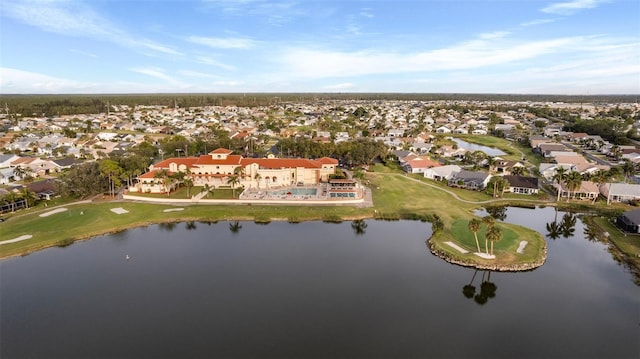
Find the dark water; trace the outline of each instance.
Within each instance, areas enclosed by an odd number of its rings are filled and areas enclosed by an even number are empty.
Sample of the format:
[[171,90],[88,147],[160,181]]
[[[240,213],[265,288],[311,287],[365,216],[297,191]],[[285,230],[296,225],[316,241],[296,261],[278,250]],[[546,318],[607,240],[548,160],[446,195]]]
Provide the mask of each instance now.
[[[640,289],[633,284],[631,275],[613,261],[603,244],[584,239],[582,225],[578,219],[573,237],[550,240],[548,261],[542,268],[526,273],[486,273],[451,265],[431,255],[424,242],[431,232],[429,223],[366,221],[365,234],[357,235],[349,222],[334,224],[315,222],[297,224],[275,223],[260,225],[245,221],[235,234],[226,221],[214,224],[197,223],[140,228],[0,262],[0,357],[120,358],[131,357],[167,358],[206,357],[450,357],[511,358],[516,357],[637,358],[640,352]],[[553,219],[553,209],[532,210],[509,208],[506,219],[540,229],[544,233],[545,222]],[[476,298],[466,298],[462,288],[473,280]]]

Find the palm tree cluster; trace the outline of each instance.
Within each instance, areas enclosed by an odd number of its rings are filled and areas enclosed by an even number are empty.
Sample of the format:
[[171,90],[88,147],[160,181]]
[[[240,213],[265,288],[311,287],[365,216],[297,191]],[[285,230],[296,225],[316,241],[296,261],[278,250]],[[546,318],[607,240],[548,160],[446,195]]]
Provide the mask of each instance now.
[[[477,235],[481,228],[481,224],[485,224],[486,228],[485,237],[485,254],[489,255],[493,255],[494,242],[498,241],[502,239],[502,229],[496,225],[496,219],[489,215],[484,217],[480,220],[475,218],[470,220],[468,224],[468,228],[474,235],[478,253],[482,253],[481,252]],[[491,242],[491,249],[489,250],[488,242]]]

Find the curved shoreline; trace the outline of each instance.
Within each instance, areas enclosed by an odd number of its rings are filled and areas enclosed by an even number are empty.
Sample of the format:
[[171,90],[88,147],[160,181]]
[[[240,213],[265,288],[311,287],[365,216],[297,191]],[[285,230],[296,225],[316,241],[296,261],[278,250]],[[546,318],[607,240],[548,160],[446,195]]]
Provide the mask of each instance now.
[[480,263],[455,257],[449,253],[437,248],[435,244],[432,240],[433,236],[425,242],[431,253],[449,263],[465,267],[470,267],[482,270],[486,270],[504,272],[510,272],[529,271],[537,268],[541,266],[546,262],[547,254],[547,248],[546,241],[544,241],[544,245],[542,249],[542,257],[533,262],[508,264],[491,264],[493,265]]

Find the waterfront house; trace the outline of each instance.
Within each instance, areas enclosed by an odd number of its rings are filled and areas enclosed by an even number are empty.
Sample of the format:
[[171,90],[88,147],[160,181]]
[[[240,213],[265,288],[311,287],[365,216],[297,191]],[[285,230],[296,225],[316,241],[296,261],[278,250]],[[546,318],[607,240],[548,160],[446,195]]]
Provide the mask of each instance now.
[[620,216],[616,218],[616,224],[622,229],[627,232],[636,233],[640,233],[640,209],[636,209],[634,210],[630,210],[625,212]]
[[424,172],[424,177],[437,181],[447,181],[453,177],[456,174],[462,170],[461,166],[455,165],[446,165],[444,166],[434,167],[426,169]]
[[538,178],[534,177],[524,176],[518,176],[506,175],[502,177],[509,183],[509,187],[504,191],[507,192],[530,195],[539,193],[539,187]]
[[600,188],[600,192],[607,200],[607,204],[614,202],[627,202],[640,199],[640,185],[636,184],[620,183],[604,183]]
[[467,189],[476,190],[480,190],[484,189],[487,185],[491,177],[488,173],[476,171],[462,170],[461,171],[452,176],[448,181],[448,185]]

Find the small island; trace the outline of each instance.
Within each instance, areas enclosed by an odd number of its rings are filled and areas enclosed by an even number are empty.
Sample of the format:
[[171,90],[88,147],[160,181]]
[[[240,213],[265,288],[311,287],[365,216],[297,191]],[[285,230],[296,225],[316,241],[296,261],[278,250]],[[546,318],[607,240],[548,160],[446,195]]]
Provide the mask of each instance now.
[[522,227],[505,223],[497,223],[493,217],[488,215],[482,218],[460,219],[453,222],[449,229],[439,229],[438,224],[434,225],[433,236],[427,240],[427,246],[433,254],[451,263],[483,270],[500,271],[525,271],[534,269],[543,265],[547,256],[547,246],[543,237],[538,233]]

